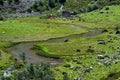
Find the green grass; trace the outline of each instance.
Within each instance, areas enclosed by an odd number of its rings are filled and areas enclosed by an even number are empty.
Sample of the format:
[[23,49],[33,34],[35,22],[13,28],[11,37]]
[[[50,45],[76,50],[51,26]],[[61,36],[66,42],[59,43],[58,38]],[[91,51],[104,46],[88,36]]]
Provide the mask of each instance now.
[[[61,70],[59,71],[67,72],[70,78],[70,80],[71,80],[76,77],[81,76],[83,75],[78,75],[78,71],[85,70],[86,68],[82,66],[85,65],[88,67],[92,66],[91,65],[91,63],[95,63],[96,66],[94,66],[94,70],[89,73],[85,73],[84,75],[84,79],[87,80],[98,80],[103,77],[107,77],[107,73],[108,74],[112,72],[116,72],[120,71],[120,69],[118,67],[120,64],[120,63],[116,64],[113,64],[109,67],[107,67],[103,65],[99,65],[96,60],[97,56],[97,55],[102,54],[104,55],[106,52],[111,53],[113,53],[119,51],[119,49],[117,49],[117,45],[118,47],[120,43],[119,40],[114,39],[116,37],[118,39],[120,38],[120,37],[114,34],[108,35],[111,36],[113,43],[109,42],[105,45],[97,44],[97,40],[98,40],[102,39],[106,41],[106,42],[109,41],[108,36],[107,38],[108,34],[109,33],[106,33],[98,36],[85,38],[72,39],[68,42],[67,43],[63,42],[57,43],[46,43],[38,44],[37,47],[39,46],[42,47],[44,46],[44,49],[42,49],[46,52],[50,52],[48,53],[51,54],[58,55],[64,59],[63,65],[56,67]],[[76,70],[75,71],[69,68],[69,67],[67,68],[63,66],[66,64],[70,64],[72,66],[77,66],[81,67],[80,69]],[[56,75],[56,79],[59,80],[61,79],[59,75],[61,75],[62,77],[62,73],[58,71],[56,72],[53,68],[53,70],[55,73],[56,74],[60,74],[58,75]],[[86,52],[90,45],[95,52],[92,53]],[[76,49],[80,49],[82,51],[80,52],[76,52]],[[113,54],[108,54],[109,56]],[[112,48],[110,47],[114,47],[114,49]],[[85,55],[80,55],[83,54]],[[66,55],[68,56],[65,56]]]
[[[90,28],[103,28],[108,30],[108,32],[92,37],[82,38],[71,39],[70,38],[68,42],[61,42],[53,43],[55,42],[48,43],[46,42],[38,44],[35,45],[37,50],[38,54],[47,57],[52,57],[59,56],[62,60],[63,58],[63,64],[59,66],[55,67],[52,68],[52,70],[56,79],[57,80],[63,80],[62,76],[63,78],[62,72],[67,72],[70,79],[71,80],[72,80],[77,77],[81,77],[85,80],[94,80],[107,79],[108,75],[112,73],[118,73],[118,76],[120,71],[119,66],[120,66],[120,62],[119,61],[116,65],[113,61],[110,66],[106,66],[103,64],[98,63],[96,60],[98,55],[107,55],[111,57],[114,53],[120,50],[120,48],[117,47],[120,46],[120,36],[115,34],[115,29],[113,29],[117,26],[120,26],[119,18],[120,14],[120,9],[119,11],[120,6],[110,6],[108,12],[104,9],[103,9],[99,11],[95,11],[77,15],[81,17],[82,21],[78,21],[78,18],[75,18],[75,20],[68,20],[64,21],[59,18],[53,20],[45,19],[40,19],[37,17],[19,18],[17,19],[0,22],[0,41],[20,41],[18,42],[24,41],[47,40],[45,39],[53,38],[62,37],[74,34],[79,34],[87,32],[87,30],[80,28],[71,27],[69,24],[73,24],[75,25],[82,26]],[[9,65],[7,64],[11,62],[9,60],[11,56],[9,54],[5,54],[2,50],[2,56],[3,60],[0,61],[0,67],[5,67]],[[10,45],[10,43],[8,42],[0,42],[0,49],[2,49],[5,47]],[[89,72],[81,74],[78,74],[78,72],[83,71],[87,68],[89,68],[90,67],[94,67],[92,68],[94,69]],[[99,44],[98,45],[98,40],[105,40],[106,44],[105,45]],[[79,68],[76,70],[70,68],[78,66]],[[43,54],[39,53],[41,49],[45,53]],[[88,49],[93,50],[93,52],[87,52]],[[72,66],[70,67],[65,67],[65,65],[67,65]],[[59,70],[57,71],[53,68],[58,68]],[[80,50],[80,52],[76,52],[76,50]],[[118,54],[117,57],[120,57]],[[103,12],[102,14],[99,12]],[[101,60],[102,62],[105,60]]]
[[12,20],[8,20],[6,21],[0,22],[0,39],[1,37],[0,41],[27,41],[31,40],[29,41],[41,40],[45,40],[51,38],[61,37],[70,35],[75,34],[79,34],[84,33],[87,31],[83,29],[78,28],[80,29],[78,29],[74,28],[69,26],[70,25],[62,25],[60,24],[65,22],[64,21],[60,21],[62,22],[60,23],[55,20],[52,21],[48,19],[39,19],[39,17],[30,17],[26,18],[21,18]]
[[59,59],[60,57],[58,55],[52,54],[48,51],[46,47],[42,46],[40,46],[34,45],[36,46],[31,49],[36,50],[38,55],[43,56],[49,58]]
[[[54,75],[55,73],[56,80],[63,80],[62,76],[63,78],[62,72],[67,72],[70,79],[71,80],[75,79],[73,78],[82,77],[83,79],[84,80],[119,80],[119,74],[120,68],[119,70],[120,63],[115,64],[113,60],[113,63],[112,61],[110,66],[106,66],[103,64],[98,63],[96,60],[98,55],[106,55],[110,56],[114,55],[114,53],[120,50],[118,47],[120,46],[120,36],[115,34],[115,27],[118,26],[119,28],[120,24],[119,11],[120,6],[110,6],[108,12],[108,13],[113,12],[112,14],[107,14],[105,10],[103,9],[100,11],[96,11],[83,14],[80,14],[81,18],[85,21],[78,21],[77,17],[72,23],[73,24],[90,28],[100,28],[107,29],[108,31],[108,32],[92,37],[83,38],[71,39],[67,42],[51,43],[47,43],[36,44],[37,48],[42,47],[41,49],[46,52],[48,53],[46,54],[56,55],[60,56],[63,60],[63,64],[57,67],[55,67],[59,70],[57,71],[53,68],[52,68]],[[94,69],[89,72],[81,74],[79,74],[77,73],[83,71],[87,68],[91,67],[92,66],[93,68]],[[99,44],[98,45],[98,40],[105,40],[106,44],[105,45]],[[65,65],[68,65],[72,67],[76,67],[76,66],[80,67],[80,68],[76,70],[72,69],[69,67],[65,67]],[[113,77],[112,78],[108,77],[110,73],[115,73],[117,74]],[[90,49],[94,51],[95,52],[87,52],[88,49]],[[81,52],[76,52],[77,49],[81,50],[79,51]],[[100,14],[100,12],[105,12],[102,14]],[[70,23],[68,20],[67,23]],[[117,56],[119,57],[118,54]],[[96,65],[91,65],[94,64]],[[90,47],[91,45],[91,49]],[[103,59],[102,61],[104,61]]]
[[4,49],[6,47],[11,45],[11,43],[9,42],[0,42],[0,49]]
[[[45,40],[51,38],[61,37],[70,35],[75,34],[80,34],[86,32],[86,30],[82,29],[74,28],[64,24],[73,24],[81,26],[83,26],[91,28],[113,28],[120,24],[119,19],[120,21],[119,16],[120,15],[119,13],[120,11],[119,10],[120,6],[110,6],[108,11],[107,11],[104,9],[103,9],[99,11],[97,10],[92,12],[86,13],[81,14],[79,15],[83,21],[78,21],[78,17],[74,20],[70,20],[62,21],[62,20],[58,18],[53,20],[45,19],[41,19],[38,17],[34,17],[20,18],[11,20],[3,21],[0,22],[0,35],[1,41],[27,41],[31,40],[32,41],[41,40]],[[99,12],[103,12],[102,14]]]
[[[75,51],[78,49],[82,50],[81,51],[81,54],[86,54],[86,52],[90,45],[91,46],[93,47],[91,48],[97,52],[102,52],[103,50],[103,52],[107,51],[112,52],[112,51],[116,51],[119,49],[115,48],[114,50],[111,48],[109,47],[118,46],[119,46],[119,40],[113,40],[113,42],[108,42],[109,40],[107,36],[109,35],[107,34],[103,34],[101,35],[89,38],[83,38],[77,39],[73,39],[66,43],[65,42],[59,43],[46,43],[38,44],[37,47],[44,47],[44,48],[43,50],[47,52],[50,52],[51,54],[60,55],[64,55],[62,56],[67,55],[79,55],[80,53]],[[98,45],[98,40],[101,40],[102,39],[103,41],[104,39],[107,44],[105,45]],[[112,38],[117,37],[119,39],[117,36],[113,35],[112,36],[111,34]]]
[[1,54],[0,59],[1,57],[0,64],[0,70],[4,69],[10,66],[10,64],[13,64],[13,60],[11,54],[6,53],[1,50],[0,49]]
[[[80,25],[83,26],[90,28],[113,28],[117,25],[120,25],[120,21],[119,23],[120,17],[119,19],[120,13],[120,9],[119,11],[120,6],[118,5],[114,6],[109,6],[109,10],[105,10],[105,8],[101,9],[103,10],[98,10],[86,13],[78,14],[78,16],[74,22],[73,20],[73,24],[79,25],[80,27]],[[81,20],[82,21],[78,21],[80,16]],[[104,13],[99,13],[102,12]]]
[[[120,36],[115,34],[115,27],[118,26],[119,28],[120,24],[119,19],[120,21],[119,15],[120,9],[119,11],[120,6],[109,6],[110,9],[107,11],[105,9],[103,9],[100,11],[95,11],[78,15],[79,16],[85,21],[78,21],[77,17],[72,23],[73,24],[90,28],[100,28],[107,29],[108,31],[108,32],[92,37],[83,38],[71,39],[67,42],[51,43],[47,43],[36,44],[37,48],[41,49],[46,52],[48,52],[45,54],[57,55],[63,59],[63,64],[55,68],[59,69],[56,71],[53,67],[53,72],[55,76],[56,80],[63,80],[63,77],[62,72],[67,72],[68,75],[70,79],[71,80],[75,79],[73,78],[82,77],[83,79],[84,80],[119,80],[119,73],[120,69],[119,68],[120,64],[119,61],[116,65],[113,61],[109,67],[108,65],[108,67],[103,64],[98,63],[96,60],[98,55],[106,55],[111,56],[116,52],[120,50],[118,47],[120,43]],[[93,68],[94,69],[89,72],[81,74],[78,74],[78,72],[80,72],[92,66]],[[106,44],[105,45],[99,44],[98,45],[98,40],[105,40]],[[69,67],[65,67],[65,65],[68,65],[72,67],[76,67],[76,66],[80,67],[80,68],[76,70],[72,69]],[[111,77],[107,77],[112,73],[116,73],[116,75],[110,78]],[[94,51],[95,52],[87,52],[88,49],[90,49]],[[76,52],[77,49],[81,50],[79,51],[81,52]],[[103,13],[101,14],[100,12],[105,12]],[[69,21],[66,22],[70,23]],[[94,64],[96,65],[91,65]],[[102,61],[104,61],[103,59]],[[114,13],[111,13],[112,12]],[[44,48],[41,48],[42,47]]]

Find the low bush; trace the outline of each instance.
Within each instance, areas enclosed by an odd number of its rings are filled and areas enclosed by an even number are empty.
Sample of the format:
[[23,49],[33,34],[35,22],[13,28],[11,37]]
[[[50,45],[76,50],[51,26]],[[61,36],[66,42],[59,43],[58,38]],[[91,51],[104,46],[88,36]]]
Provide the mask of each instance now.
[[4,19],[2,15],[0,15],[0,21],[3,21]]

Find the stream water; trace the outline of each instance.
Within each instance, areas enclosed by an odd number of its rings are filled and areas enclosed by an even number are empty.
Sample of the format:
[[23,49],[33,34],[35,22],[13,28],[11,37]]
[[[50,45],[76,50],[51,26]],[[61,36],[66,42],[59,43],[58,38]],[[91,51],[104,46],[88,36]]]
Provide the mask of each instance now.
[[[82,34],[80,34],[72,35],[60,38],[56,38],[43,41],[29,42],[22,42],[18,44],[16,44],[16,45],[11,47],[6,50],[13,55],[15,59],[16,57],[18,60],[22,60],[20,58],[20,54],[22,54],[24,52],[26,56],[26,62],[34,63],[35,64],[39,64],[44,61],[49,62],[50,62],[51,65],[58,65],[62,63],[62,61],[58,59],[46,58],[47,57],[38,56],[34,50],[31,50],[32,47],[34,47],[34,45],[40,43],[38,44],[45,42],[49,43],[54,42],[65,42],[63,41],[75,38],[79,38],[86,37],[96,36],[100,34],[101,34],[101,30],[99,29],[97,29],[93,30],[89,30],[89,32]],[[71,25],[74,27],[78,27],[79,26],[75,26]]]

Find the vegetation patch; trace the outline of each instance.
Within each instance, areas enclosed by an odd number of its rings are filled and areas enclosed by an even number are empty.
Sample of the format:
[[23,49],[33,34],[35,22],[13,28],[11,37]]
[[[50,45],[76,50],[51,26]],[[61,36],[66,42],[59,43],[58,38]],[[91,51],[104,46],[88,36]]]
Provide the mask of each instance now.
[[[107,75],[111,72],[118,71],[120,71],[118,67],[120,63],[119,62],[119,58],[118,53],[119,55],[119,50],[118,46],[120,46],[119,43],[120,36],[119,38],[119,36],[115,34],[115,30],[110,29],[109,31],[111,32],[112,30],[113,34],[109,34],[109,32],[107,32],[103,34],[97,36],[84,38],[70,39],[69,38],[69,42],[50,43],[45,43],[37,44],[38,48],[42,46],[44,46],[44,49],[42,50],[49,52],[51,54],[60,55],[64,60],[64,64],[58,67],[55,67],[60,71],[56,71],[56,69],[53,69],[54,73],[57,73],[62,76],[62,72],[64,72],[65,71],[70,79],[74,79],[77,78],[77,79],[81,78],[86,80],[93,79],[97,79],[95,80],[102,79],[100,78]],[[105,42],[105,44],[99,44],[98,41],[100,40],[104,40]],[[56,77],[57,80],[62,79],[57,74]],[[68,56],[63,56],[63,55],[67,55]],[[114,55],[114,59],[113,57]]]
[[28,41],[32,40],[30,41],[45,40],[51,38],[61,37],[70,35],[75,34],[79,34],[84,33],[87,31],[83,29],[78,28],[80,29],[78,29],[74,28],[69,26],[70,25],[62,25],[59,23],[65,23],[64,21],[56,22],[56,20],[52,20],[52,21],[48,19],[39,19],[39,17],[29,17],[27,18],[21,18],[12,20],[2,21],[0,23],[0,38],[1,38],[0,40],[3,41],[12,41],[16,42],[17,40],[17,42],[22,41]]
[[38,55],[50,58],[59,59],[61,57],[58,55],[52,54],[49,52],[48,51],[44,46],[36,46],[33,48],[32,49],[36,50]]
[[11,55],[2,51],[1,49],[0,52],[0,70],[2,70],[8,67],[13,64],[13,59]]
[[[116,5],[112,6],[107,6],[102,9],[99,9],[95,11],[89,12],[86,11],[86,13],[77,15],[71,20],[60,18],[44,19],[37,17],[18,18],[11,20],[4,21],[0,21],[0,71],[0,75],[4,75],[4,73],[3,69],[7,69],[12,63],[13,66],[12,71],[16,70],[18,71],[13,72],[10,78],[19,79],[38,80],[55,80],[53,79],[60,80],[113,80],[117,79],[119,80],[120,72],[120,67],[119,69],[120,63],[120,20],[119,16],[120,9],[119,11],[120,6],[119,5]],[[9,54],[8,54],[2,51],[9,46],[14,45],[13,42],[32,41],[37,41],[40,40],[48,40],[46,41],[34,43],[29,46],[31,46],[35,45],[32,49],[36,51],[38,55],[43,56],[49,58],[55,58],[56,60],[59,58],[63,59],[63,64],[62,64],[58,66],[50,67],[49,63],[42,63],[38,66],[39,65],[27,64],[25,61],[25,54],[24,52],[21,56],[23,63],[17,61],[15,58],[13,62],[13,57]],[[80,36],[74,38],[69,35],[71,35],[87,33],[89,30],[93,35],[92,31],[96,30],[96,32],[99,31],[99,28],[102,29],[102,33],[95,36],[86,35]],[[49,0],[49,4],[51,7],[51,13],[54,6],[52,4],[54,1]],[[65,37],[64,40],[59,42],[59,38],[57,37]],[[102,5],[102,3],[97,0],[99,3],[99,8],[107,4]],[[52,37],[53,41],[52,43],[51,41],[46,39],[51,39]],[[65,5],[68,3],[60,3]],[[64,36],[68,36],[72,38],[70,38],[66,37]],[[54,39],[54,38],[58,38],[58,39]],[[21,46],[25,46],[25,44]],[[82,10],[86,10],[86,7],[85,9]],[[96,6],[92,7],[93,8]],[[90,6],[89,9],[91,8]]]

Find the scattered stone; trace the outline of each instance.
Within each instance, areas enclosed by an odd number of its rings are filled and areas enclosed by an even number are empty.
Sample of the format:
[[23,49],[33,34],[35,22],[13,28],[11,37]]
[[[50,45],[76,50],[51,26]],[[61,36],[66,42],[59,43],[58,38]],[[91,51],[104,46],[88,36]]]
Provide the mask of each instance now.
[[98,59],[104,59],[106,57],[102,55],[98,55],[97,58]]
[[79,69],[81,67],[77,66],[73,66],[69,68],[73,70],[75,71]]
[[120,51],[118,51],[117,54],[120,55]]
[[62,13],[62,17],[65,18],[73,18],[72,14],[71,13],[67,11],[63,11]]
[[104,40],[98,40],[98,44],[104,44],[105,45],[106,44]]
[[79,75],[85,73],[83,71],[79,71],[78,73]]
[[114,59],[113,60],[118,58],[114,55],[110,57],[112,58],[110,59]]
[[70,40],[67,39],[63,42],[68,42]]
[[117,49],[120,49],[120,46],[117,46]]
[[82,77],[78,77],[80,78],[74,78],[74,80],[82,80]]
[[54,68],[54,70],[59,71],[59,69],[58,68]]
[[74,78],[74,80],[78,80],[78,78]]
[[87,73],[85,72],[89,72],[94,69],[91,67],[88,68],[83,72]]
[[97,62],[99,63],[97,64],[101,66],[103,64],[101,62]]
[[111,62],[109,60],[105,60],[104,63],[105,66],[107,66],[111,65]]
[[11,72],[9,71],[4,71],[4,72],[3,76],[6,77],[10,77],[11,76]]
[[80,78],[74,78],[74,80],[82,80],[82,77],[78,77]]
[[112,62],[115,64],[117,64],[119,62],[115,60],[115,61]]

